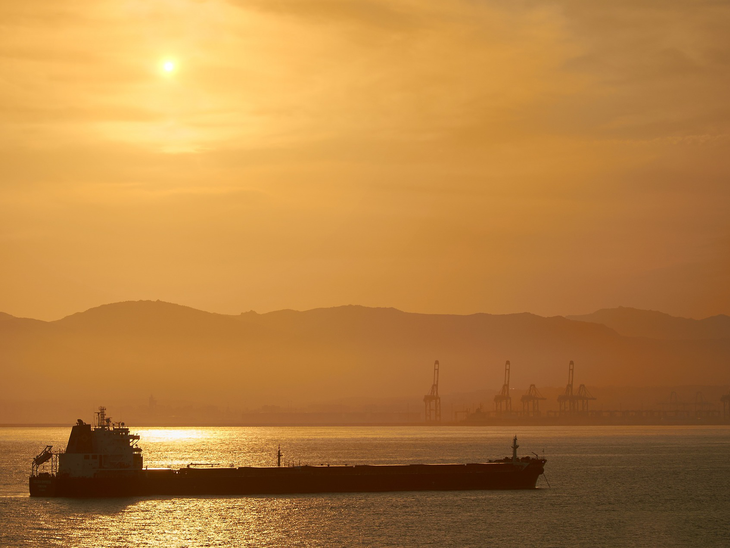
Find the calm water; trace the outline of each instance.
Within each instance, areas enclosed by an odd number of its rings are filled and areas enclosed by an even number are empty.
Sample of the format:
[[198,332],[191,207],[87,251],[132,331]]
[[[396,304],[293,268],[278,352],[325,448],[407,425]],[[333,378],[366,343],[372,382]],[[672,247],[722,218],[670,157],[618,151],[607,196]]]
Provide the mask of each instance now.
[[512,434],[520,436],[521,452],[534,451],[547,456],[546,479],[539,479],[539,490],[511,492],[438,492],[195,498],[133,498],[102,500],[32,499],[26,494],[30,461],[47,443],[64,448],[70,428],[0,428],[0,546],[156,546],[175,547],[220,546],[560,546],[730,546],[730,427],[673,427],[525,428],[299,427],[295,428],[251,428],[137,429],[148,466],[184,465],[190,462],[216,462],[222,465],[274,465],[277,445],[281,444],[287,462],[317,464],[476,462],[508,455]]

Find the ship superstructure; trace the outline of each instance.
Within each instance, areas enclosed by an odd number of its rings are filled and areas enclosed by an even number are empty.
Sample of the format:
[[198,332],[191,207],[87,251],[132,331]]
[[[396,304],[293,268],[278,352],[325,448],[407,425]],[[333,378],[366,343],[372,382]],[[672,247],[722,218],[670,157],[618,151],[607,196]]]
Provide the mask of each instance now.
[[[106,408],[102,406],[95,414],[95,422],[93,426],[79,419],[72,429],[65,451],[54,451],[51,445],[45,447],[43,451],[33,459],[31,477],[31,495],[34,495],[34,486],[42,491],[57,483],[57,478],[92,478],[105,475],[126,476],[136,476],[143,468],[142,449],[137,446],[139,436],[131,433],[124,423],[116,423],[106,416]],[[47,463],[51,471],[44,471],[41,467]]]
[[142,450],[136,445],[139,439],[138,435],[130,433],[129,429],[122,423],[114,423],[106,415],[106,407],[100,407],[93,427],[79,419],[72,429],[66,450],[58,455],[58,468],[57,473],[74,477],[92,477],[100,471],[128,471],[141,470],[143,466]]

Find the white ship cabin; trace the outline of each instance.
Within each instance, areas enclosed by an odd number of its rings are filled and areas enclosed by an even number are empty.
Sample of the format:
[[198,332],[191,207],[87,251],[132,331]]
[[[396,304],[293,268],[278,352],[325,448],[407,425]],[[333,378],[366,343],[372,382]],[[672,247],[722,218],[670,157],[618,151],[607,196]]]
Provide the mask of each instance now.
[[93,427],[79,419],[71,432],[66,451],[58,455],[58,474],[76,477],[93,477],[98,471],[113,470],[119,471],[128,470],[141,470],[143,465],[142,449],[136,446],[139,436],[129,433],[129,429],[122,423],[113,423],[110,418],[106,417],[106,408],[101,406],[96,414],[96,423]]

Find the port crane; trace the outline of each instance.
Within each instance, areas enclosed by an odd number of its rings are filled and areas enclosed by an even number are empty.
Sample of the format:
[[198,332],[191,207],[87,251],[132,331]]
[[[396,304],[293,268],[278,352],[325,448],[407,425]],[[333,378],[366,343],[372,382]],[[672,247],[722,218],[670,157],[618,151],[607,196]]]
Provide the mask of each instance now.
[[695,396],[694,413],[696,418],[700,418],[708,415],[712,413],[713,404],[705,399],[701,391],[697,391]]
[[672,391],[670,394],[669,403],[669,412],[675,414],[679,412],[681,406],[685,405],[679,401],[678,395],[676,391]]
[[566,414],[572,414],[574,406],[573,400],[574,396],[573,391],[574,369],[574,362],[571,360],[569,364],[569,381],[563,394],[558,396],[559,412],[561,415]]
[[509,390],[510,378],[510,361],[508,360],[505,364],[505,372],[504,381],[501,392],[494,397],[495,409],[496,413],[500,415],[503,414],[507,414],[511,413],[511,398]]
[[574,362],[571,360],[569,364],[569,379],[565,391],[562,395],[558,396],[559,410],[559,415],[577,415],[579,414],[584,415],[588,413],[588,401],[597,399],[590,394],[590,393],[584,384],[579,385],[578,394],[574,394],[573,388],[574,374]]
[[527,393],[521,397],[523,416],[527,416],[534,417],[542,415],[539,408],[539,401],[545,399],[536,387],[536,384],[531,384]]
[[425,420],[429,423],[437,423],[441,422],[441,402],[439,394],[438,396],[439,372],[439,362],[437,359],[434,364],[433,382],[430,393],[425,395],[423,399],[425,406]]

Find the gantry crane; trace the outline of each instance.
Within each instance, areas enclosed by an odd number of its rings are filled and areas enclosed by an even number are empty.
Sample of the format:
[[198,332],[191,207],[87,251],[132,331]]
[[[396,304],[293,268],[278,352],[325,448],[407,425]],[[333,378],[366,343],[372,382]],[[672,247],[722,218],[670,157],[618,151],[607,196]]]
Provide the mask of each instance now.
[[574,362],[571,360],[569,364],[569,379],[564,393],[558,396],[559,410],[559,414],[573,414],[574,408],[573,382],[574,378]]
[[695,397],[694,409],[695,417],[700,418],[704,416],[709,414],[712,410],[713,404],[705,399],[702,394],[702,392],[698,391]]
[[569,367],[569,379],[564,393],[558,397],[559,409],[559,413],[562,415],[566,414],[570,415],[587,414],[588,410],[588,401],[597,399],[590,394],[590,393],[584,384],[581,384],[576,395],[573,391],[574,369],[574,362],[570,360]]
[[437,359],[434,363],[434,367],[433,382],[430,393],[424,396],[425,410],[425,418],[426,422],[441,422],[441,404],[440,397],[438,394],[439,372],[439,362]]
[[679,397],[676,391],[671,391],[668,403],[664,403],[661,405],[667,405],[667,409],[668,415],[672,417],[689,416],[688,408],[688,404],[686,402],[680,401]]
[[591,400],[596,400],[596,398],[592,396],[585,385],[581,383],[576,399],[576,407],[579,407],[579,413],[584,415],[588,414],[588,402]]
[[679,412],[680,408],[683,404],[679,402],[678,395],[676,391],[672,391],[670,394],[668,410],[671,413],[676,415]]
[[511,413],[511,398],[509,390],[510,376],[510,361],[508,360],[505,364],[505,372],[504,383],[501,392],[494,396],[495,410],[498,414]]
[[539,401],[547,399],[538,391],[535,384],[531,384],[527,393],[521,397],[522,407],[522,412],[524,416],[540,416]]

